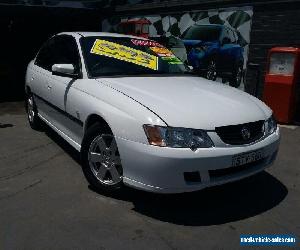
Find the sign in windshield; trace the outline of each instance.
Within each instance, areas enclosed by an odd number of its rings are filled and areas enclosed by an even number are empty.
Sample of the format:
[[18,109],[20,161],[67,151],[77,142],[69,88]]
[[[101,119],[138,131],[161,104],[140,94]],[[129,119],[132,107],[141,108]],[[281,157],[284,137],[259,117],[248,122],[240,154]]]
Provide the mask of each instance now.
[[151,55],[147,53],[140,50],[134,49],[130,47],[122,45],[117,43],[111,42],[104,40],[96,39],[96,40],[91,50],[91,53],[104,56],[109,57],[138,65],[155,70],[157,70],[158,66],[157,64],[158,59],[157,56]]
[[154,41],[143,39],[134,39],[127,37],[85,37],[81,39],[81,44],[86,65],[90,76],[95,77],[105,75],[117,75],[162,74],[175,74],[188,72],[189,70],[186,65],[169,50],[158,43]]

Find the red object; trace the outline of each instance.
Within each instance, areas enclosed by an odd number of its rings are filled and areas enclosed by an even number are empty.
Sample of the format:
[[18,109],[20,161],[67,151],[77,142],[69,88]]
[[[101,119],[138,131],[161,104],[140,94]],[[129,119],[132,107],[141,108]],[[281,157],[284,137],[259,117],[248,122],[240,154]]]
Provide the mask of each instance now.
[[149,27],[151,23],[148,19],[142,18],[138,18],[140,19],[131,19],[126,21],[122,21],[118,26],[117,31],[122,34],[137,36],[147,38],[149,37]]
[[[286,124],[293,122],[296,102],[296,85],[298,81],[300,73],[300,48],[288,47],[274,47],[269,52],[268,59],[267,70],[265,78],[265,82],[263,98],[264,102],[274,111],[274,115],[278,122]],[[295,59],[289,61],[293,63],[293,66],[287,67],[290,70],[286,70],[284,67],[287,65],[285,59],[287,57]]]

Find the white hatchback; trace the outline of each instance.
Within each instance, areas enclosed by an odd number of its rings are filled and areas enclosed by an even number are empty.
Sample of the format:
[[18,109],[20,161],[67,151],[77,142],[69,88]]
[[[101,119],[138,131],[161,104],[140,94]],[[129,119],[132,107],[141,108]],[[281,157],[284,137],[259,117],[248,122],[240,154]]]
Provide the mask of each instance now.
[[81,154],[83,171],[90,184],[99,189],[109,191],[119,189],[125,184],[141,189],[156,192],[171,193],[192,191],[241,179],[262,171],[273,163],[276,157],[280,139],[279,130],[270,110],[266,105],[254,97],[236,89],[192,75],[189,68],[168,50],[156,42],[142,38],[108,33],[71,32],[55,35],[44,44],[36,57],[28,66],[26,78],[26,90],[28,117],[31,127],[35,129],[39,127],[42,120],[52,128]]

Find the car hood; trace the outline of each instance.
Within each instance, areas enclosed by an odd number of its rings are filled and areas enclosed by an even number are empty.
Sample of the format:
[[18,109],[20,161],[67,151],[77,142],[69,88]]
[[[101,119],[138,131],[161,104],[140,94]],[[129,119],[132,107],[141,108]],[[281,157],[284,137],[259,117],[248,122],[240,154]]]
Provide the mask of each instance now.
[[271,111],[267,106],[257,99],[245,93],[234,88],[198,77],[190,76],[162,76],[148,77],[129,77],[107,78],[98,79],[98,81],[122,93],[148,108],[166,122],[168,126],[195,128],[211,130],[219,126],[240,124],[260,120],[264,120],[271,115]]

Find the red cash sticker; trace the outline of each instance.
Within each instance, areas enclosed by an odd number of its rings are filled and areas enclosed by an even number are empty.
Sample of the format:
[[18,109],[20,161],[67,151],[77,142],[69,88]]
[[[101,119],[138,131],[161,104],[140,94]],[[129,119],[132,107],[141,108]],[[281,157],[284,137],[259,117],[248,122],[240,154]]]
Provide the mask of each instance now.
[[149,40],[145,40],[131,39],[131,41],[134,45],[138,46],[142,46],[157,47],[162,47],[162,45],[157,42]]

